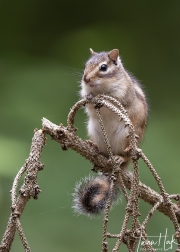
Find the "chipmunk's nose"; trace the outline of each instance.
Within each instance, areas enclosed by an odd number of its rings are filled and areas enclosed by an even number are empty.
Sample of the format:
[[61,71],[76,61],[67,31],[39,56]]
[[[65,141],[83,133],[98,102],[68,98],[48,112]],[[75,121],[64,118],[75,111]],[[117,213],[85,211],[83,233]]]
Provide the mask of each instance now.
[[84,75],[84,80],[87,84],[90,80],[91,79],[87,77],[87,75]]

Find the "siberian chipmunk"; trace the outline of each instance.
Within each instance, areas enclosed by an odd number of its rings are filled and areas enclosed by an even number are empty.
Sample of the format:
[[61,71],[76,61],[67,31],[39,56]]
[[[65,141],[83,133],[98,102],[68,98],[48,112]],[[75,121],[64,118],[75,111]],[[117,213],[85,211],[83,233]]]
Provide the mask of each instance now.
[[[95,96],[99,94],[103,94],[111,96],[117,99],[124,107],[127,111],[129,117],[134,127],[137,137],[138,145],[143,138],[147,120],[148,110],[145,94],[144,93],[139,82],[130,74],[123,67],[119,54],[119,50],[115,49],[109,52],[104,52],[96,53],[90,48],[91,56],[86,63],[84,72],[81,83],[81,89],[80,93],[82,98],[91,93]],[[77,185],[74,195],[74,207],[76,212],[90,215],[100,213],[105,208],[105,204],[108,196],[109,184],[108,178],[101,174],[98,179],[90,177]],[[122,166],[122,168],[126,168],[128,164],[128,155],[126,150],[129,145],[128,134],[128,130],[122,120],[120,121],[119,117],[104,106],[100,110],[103,123],[112,149],[113,155],[116,155],[126,157],[127,161]],[[102,153],[107,156],[107,151],[102,131],[94,108],[92,104],[87,104],[85,109],[88,116],[88,122],[87,127],[90,138],[94,144],[96,144]],[[117,189],[114,195],[117,195]]]

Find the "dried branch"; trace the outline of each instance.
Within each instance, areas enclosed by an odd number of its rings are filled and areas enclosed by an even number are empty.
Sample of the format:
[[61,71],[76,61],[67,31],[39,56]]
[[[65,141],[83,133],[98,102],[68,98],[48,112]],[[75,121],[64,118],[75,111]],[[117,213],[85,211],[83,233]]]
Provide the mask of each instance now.
[[[77,136],[75,131],[68,131],[67,128],[62,125],[58,126],[54,124],[44,117],[42,120],[42,124],[44,132],[50,135],[52,139],[60,143],[63,149],[67,149],[70,148],[76,151],[81,155],[87,159],[100,171],[108,172],[110,173],[114,166],[110,163],[108,158],[99,153],[98,149],[93,146],[89,141],[84,141]],[[162,196],[151,188],[140,182],[139,183],[139,197],[149,204],[153,206],[157,203]],[[124,182],[127,189],[131,190],[132,177],[132,173],[129,171],[123,171],[122,173]],[[168,205],[163,204],[158,207],[158,211],[159,211],[171,218],[169,212]],[[177,204],[173,203],[173,208],[175,209],[177,218],[180,224],[180,209]]]
[[[18,229],[19,234],[23,244],[25,251],[30,251],[28,244],[20,223],[20,218],[22,214],[28,200],[32,197],[36,200],[40,191],[40,189],[37,183],[37,179],[38,173],[44,166],[40,163],[40,158],[43,146],[45,145],[45,135],[42,130],[36,130],[33,138],[29,157],[26,161],[24,165],[18,173],[14,181],[13,186],[11,191],[12,195],[12,200],[11,213],[1,244],[0,248],[0,252],[6,252],[10,251],[12,243],[13,242],[16,229]],[[16,189],[20,178],[25,170],[27,171],[24,182],[22,186],[19,191],[19,195],[16,199]]]
[[[166,209],[166,213],[170,218],[173,222],[178,243],[179,243],[180,239],[179,224],[178,225],[179,216],[176,216],[178,212],[174,210],[180,207],[176,204],[172,203],[169,196],[166,192],[162,183],[159,177],[151,164],[142,151],[136,147],[136,137],[135,133],[134,128],[127,116],[126,110],[122,107],[120,103],[113,98],[107,96],[101,95],[94,97],[90,94],[87,98],[86,103],[90,103],[94,104],[101,128],[104,136],[104,140],[109,157],[111,161],[111,166],[102,167],[102,159],[100,164],[91,160],[91,158],[87,156],[87,157],[94,165],[94,169],[95,171],[99,170],[103,172],[109,172],[110,176],[115,176],[116,179],[118,174],[121,187],[126,199],[128,202],[126,210],[126,215],[115,247],[113,251],[118,251],[119,247],[123,240],[124,236],[127,231],[127,223],[131,214],[133,218],[131,229],[131,234],[129,238],[131,250],[134,251],[135,247],[137,243],[137,238],[138,237],[134,238],[136,233],[137,235],[137,230],[140,229],[140,235],[142,240],[145,241],[147,240],[147,236],[145,232],[145,226],[149,220],[152,215],[157,210]],[[124,183],[128,183],[122,178],[124,175],[122,169],[118,169],[116,164],[112,155],[111,147],[109,144],[108,138],[102,121],[100,113],[100,107],[105,106],[120,117],[120,119],[124,120],[125,125],[129,128],[130,149],[131,159],[132,157],[134,171],[131,177],[130,188],[130,193],[129,197],[128,197],[124,188]],[[139,194],[144,196],[144,192],[141,192],[139,178],[138,163],[137,161],[140,156],[147,165],[155,179],[160,189],[161,195],[157,195],[156,201],[152,205],[153,207],[148,215],[145,219],[141,226],[138,219],[139,212],[138,214],[139,200],[138,202]],[[76,113],[80,107],[85,105],[85,100],[81,100],[76,104],[72,108],[68,117],[68,123],[69,129],[75,132],[74,121],[74,117]],[[107,234],[108,213],[109,209],[108,200],[106,207],[103,229],[103,233],[102,252],[108,251]],[[154,251],[151,245],[147,242],[142,246],[149,251]],[[66,141],[63,141],[63,145],[67,149]],[[91,144],[96,151],[98,149],[92,144]],[[145,201],[148,198],[145,194]],[[84,144],[81,142],[81,148]],[[77,147],[75,151],[78,151]],[[168,205],[168,208],[164,207]],[[68,144],[68,149],[70,146]],[[152,202],[152,197],[150,201]],[[112,103],[107,102],[111,101]]]
[[[70,111],[67,122],[67,128],[62,125],[58,126],[43,117],[42,124],[42,130],[36,130],[33,138],[29,157],[16,176],[14,180],[11,192],[11,213],[0,247],[0,252],[9,252],[17,229],[25,251],[30,252],[30,248],[21,225],[20,219],[27,202],[31,197],[37,199],[38,195],[41,191],[37,183],[38,172],[44,167],[40,162],[40,157],[46,138],[46,134],[50,135],[52,139],[61,144],[63,150],[70,148],[74,150],[87,159],[93,164],[93,171],[100,171],[104,173],[108,173],[111,181],[109,197],[106,204],[103,227],[102,252],[108,252],[108,246],[107,238],[116,238],[117,240],[113,252],[117,252],[122,242],[127,245],[128,251],[135,251],[136,245],[140,238],[143,242],[142,248],[147,251],[155,251],[148,242],[148,237],[146,231],[146,226],[151,217],[157,210],[166,215],[171,219],[174,225],[175,233],[175,237],[180,245],[180,232],[179,228],[180,218],[180,194],[169,195],[165,190],[162,182],[151,163],[140,149],[137,148],[135,131],[127,115],[127,111],[123,107],[115,98],[104,95],[100,95],[96,97],[90,95],[85,99],[81,100],[74,105]],[[121,165],[124,161],[123,159],[118,163],[113,155],[103,123],[100,110],[103,105],[121,118],[129,130],[130,153],[133,164],[133,174],[129,171],[121,169]],[[92,103],[94,105],[104,137],[105,142],[109,156],[109,158],[103,156],[95,145],[89,140],[84,141],[76,135],[76,129],[74,125],[74,119],[77,111],[88,103]],[[119,234],[111,234],[107,232],[107,226],[109,219],[109,212],[113,191],[116,183],[120,183],[121,188],[127,202],[126,212],[122,226]],[[160,194],[140,182],[139,180],[138,159],[142,158],[151,172],[160,189]],[[152,206],[152,207],[142,223],[140,223],[138,218],[139,214],[139,197]],[[17,187],[21,178],[26,172],[23,184],[20,189],[17,198]],[[126,228],[132,215],[132,224],[129,230]],[[177,204],[172,202],[172,199],[176,200]],[[126,189],[130,190],[129,195]]]

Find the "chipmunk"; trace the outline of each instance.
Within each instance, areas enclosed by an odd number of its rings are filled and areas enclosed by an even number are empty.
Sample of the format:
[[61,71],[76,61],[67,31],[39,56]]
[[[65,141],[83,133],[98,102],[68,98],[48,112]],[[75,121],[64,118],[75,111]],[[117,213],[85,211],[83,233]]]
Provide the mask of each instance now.
[[[99,94],[103,94],[111,96],[117,99],[125,108],[137,135],[137,144],[139,144],[143,138],[147,120],[148,112],[148,108],[145,95],[139,82],[130,74],[125,70],[119,56],[119,49],[114,49],[109,52],[103,52],[97,53],[90,49],[91,55],[90,59],[86,63],[84,73],[82,77],[80,94],[82,98],[86,97],[90,92],[95,96]],[[75,211],[90,215],[101,213],[104,208],[108,195],[107,190],[109,190],[109,180],[104,175],[100,175],[99,179],[86,179],[76,187],[76,192],[74,195],[74,207]],[[121,167],[123,169],[127,168],[130,157],[127,151],[129,145],[128,130],[123,121],[119,119],[119,117],[104,106],[100,110],[103,123],[112,149],[113,155],[116,155],[126,157],[126,162],[123,163]],[[87,125],[88,133],[92,142],[98,147],[102,154],[108,155],[102,131],[93,105],[91,104],[87,104],[85,109],[88,116],[88,123]],[[95,193],[93,188],[98,187],[99,188]],[[114,194],[117,195],[117,187]],[[102,183],[100,182],[102,177]]]

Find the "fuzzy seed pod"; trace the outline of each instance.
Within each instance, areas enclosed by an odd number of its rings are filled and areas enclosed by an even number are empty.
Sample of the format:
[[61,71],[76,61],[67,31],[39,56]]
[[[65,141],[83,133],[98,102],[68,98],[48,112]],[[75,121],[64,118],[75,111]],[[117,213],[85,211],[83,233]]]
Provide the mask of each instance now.
[[[76,184],[75,191],[72,195],[73,197],[73,208],[76,213],[81,214],[88,215],[89,217],[100,214],[105,210],[106,204],[107,201],[109,196],[110,190],[110,179],[103,175],[101,175],[96,177],[90,176],[83,179],[78,183]],[[119,191],[119,187],[115,186],[111,204],[113,201],[116,201],[118,194]]]

